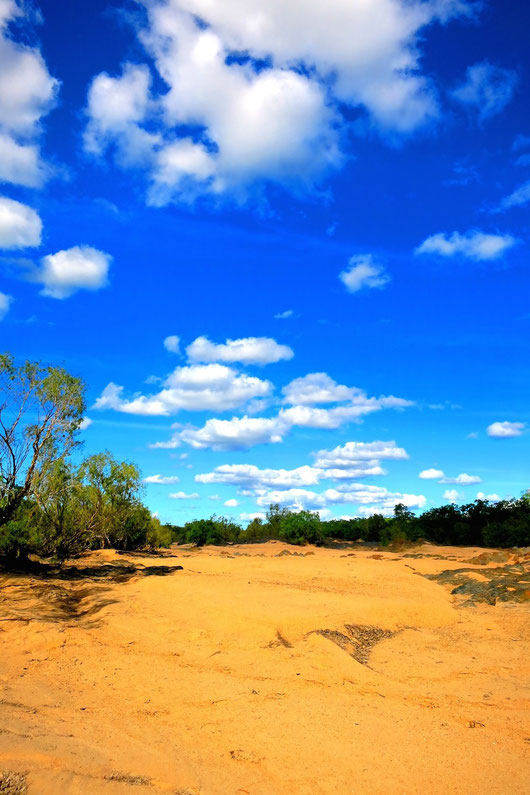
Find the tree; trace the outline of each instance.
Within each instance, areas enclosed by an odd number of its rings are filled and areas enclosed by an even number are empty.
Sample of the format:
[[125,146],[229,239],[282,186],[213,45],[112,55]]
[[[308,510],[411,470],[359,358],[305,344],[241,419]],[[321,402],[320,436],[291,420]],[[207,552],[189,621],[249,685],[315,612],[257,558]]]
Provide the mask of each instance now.
[[131,462],[119,462],[108,452],[93,455],[84,460],[78,470],[78,478],[83,487],[77,497],[80,524],[84,527],[90,539],[90,545],[94,547],[112,547],[126,549],[141,545],[141,538],[145,539],[150,523],[150,513],[141,503],[141,481],[139,469]]
[[298,512],[289,512],[282,518],[280,528],[280,538],[290,544],[303,545],[309,543],[319,545],[323,543],[323,535],[320,518],[318,513],[303,510]]
[[83,382],[63,369],[29,361],[17,366],[12,356],[6,353],[0,355],[0,527],[12,519],[26,497],[34,493],[43,474],[53,461],[64,458],[75,445],[75,434],[79,427],[85,408]]

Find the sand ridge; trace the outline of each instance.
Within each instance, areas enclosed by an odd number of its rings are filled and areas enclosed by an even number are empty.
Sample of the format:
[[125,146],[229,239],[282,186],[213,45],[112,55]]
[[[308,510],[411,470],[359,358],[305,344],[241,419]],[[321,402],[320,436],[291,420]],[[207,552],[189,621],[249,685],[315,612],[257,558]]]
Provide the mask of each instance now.
[[522,793],[528,791],[530,738],[528,719],[529,602],[467,605],[445,585],[427,577],[466,567],[473,578],[504,564],[497,562],[470,563],[482,551],[424,546],[407,555],[338,545],[337,549],[293,548],[273,541],[268,544],[203,549],[175,548],[162,557],[97,552],[71,564],[76,575],[10,575],[0,577],[0,769],[27,774],[28,793],[100,793],[143,792],[220,793],[453,792]]

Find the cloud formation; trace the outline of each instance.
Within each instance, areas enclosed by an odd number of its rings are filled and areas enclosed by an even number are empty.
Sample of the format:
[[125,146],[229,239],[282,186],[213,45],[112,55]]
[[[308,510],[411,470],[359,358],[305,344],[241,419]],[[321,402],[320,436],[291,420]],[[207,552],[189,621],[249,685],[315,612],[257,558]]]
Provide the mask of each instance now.
[[28,247],[36,247],[40,245],[42,232],[42,222],[37,212],[26,205],[6,197],[0,197],[0,249],[20,249]]
[[178,483],[180,479],[178,476],[163,476],[159,474],[154,475],[145,477],[142,482],[149,484],[168,485]]
[[512,99],[518,80],[516,72],[493,65],[487,61],[483,61],[467,68],[464,82],[452,91],[452,97],[462,104],[474,109],[482,121],[501,112]]
[[88,246],[76,246],[69,249],[60,251],[55,254],[48,255],[43,258],[41,268],[32,276],[33,280],[44,285],[41,294],[45,296],[61,300],[69,297],[79,290],[96,291],[106,286],[108,282],[108,273],[112,258],[109,254]]
[[195,492],[189,494],[182,491],[177,492],[168,494],[168,498],[176,500],[186,500],[195,499],[199,498],[199,494]]
[[0,322],[4,319],[10,308],[13,299],[10,295],[0,292]]
[[530,202],[530,179],[518,187],[510,194],[504,198],[502,200],[497,210],[500,211],[505,211],[515,207],[522,206]]
[[432,468],[421,471],[418,476],[421,479],[429,480],[432,479],[436,479],[438,480],[444,477],[444,473],[442,470]]
[[21,25],[29,25],[37,17],[31,14],[30,5],[14,0],[4,0],[0,5],[0,182],[8,182],[29,187],[40,187],[52,171],[41,159],[38,143],[41,131],[40,121],[53,107],[59,87],[58,81],[51,77],[39,49],[28,45],[13,37],[7,26],[15,20]]
[[500,421],[490,424],[487,428],[487,435],[494,438],[511,438],[521,436],[524,432],[526,427],[526,423],[505,421]]
[[[146,23],[137,27],[138,37],[155,66],[157,82],[145,64],[124,63],[121,75],[97,74],[89,89],[85,149],[98,157],[111,149],[120,167],[140,166],[148,173],[150,203],[160,205],[175,200],[188,200],[202,194],[244,196],[250,184],[274,182],[296,191],[311,189],[316,181],[343,163],[342,132],[348,125],[341,108],[356,109],[372,127],[385,136],[407,135],[439,117],[438,94],[429,78],[421,73],[421,36],[425,26],[471,15],[473,6],[465,0],[429,0],[425,2],[398,0],[373,0],[369,3],[347,3],[331,0],[324,6],[317,0],[270,1],[249,0],[242,9],[240,0],[213,3],[208,0],[156,0],[146,4]],[[163,92],[154,85],[164,81]]]
[[380,289],[386,286],[390,282],[390,277],[380,265],[376,264],[371,254],[365,255],[357,255],[350,258],[349,264],[349,268],[339,274],[339,278],[344,284],[349,292],[354,293],[364,289]]
[[152,395],[135,394],[130,400],[123,397],[124,388],[110,382],[96,401],[94,409],[110,409],[129,414],[169,416],[182,410],[195,411],[211,410],[218,411],[230,410],[243,405],[254,398],[267,396],[272,388],[270,382],[254,377],[238,373],[233,369],[221,364],[200,365],[196,364],[177,368],[163,381],[163,389]]
[[163,344],[167,351],[172,353],[179,354],[180,352],[180,338],[175,335],[170,335],[164,339]]
[[447,233],[438,233],[429,237],[415,249],[415,254],[435,254],[445,257],[452,257],[460,255],[466,258],[478,261],[497,259],[518,242],[512,235],[487,234],[478,230],[471,230],[463,234],[457,232]]
[[228,339],[225,344],[218,344],[211,342],[205,335],[195,339],[186,349],[188,359],[193,362],[217,362],[266,365],[264,364],[275,363],[281,360],[289,360],[295,355],[289,346],[278,344],[273,338],[259,337],[251,337],[232,340]]

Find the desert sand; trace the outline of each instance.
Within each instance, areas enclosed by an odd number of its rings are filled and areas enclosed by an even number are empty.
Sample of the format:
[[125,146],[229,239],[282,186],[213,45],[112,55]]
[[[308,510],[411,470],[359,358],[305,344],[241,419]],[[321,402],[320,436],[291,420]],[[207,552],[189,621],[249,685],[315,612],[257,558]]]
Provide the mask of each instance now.
[[[0,576],[0,792],[57,793],[249,793],[527,793],[530,789],[529,660],[530,586],[524,558],[485,556],[472,564],[484,550],[424,546],[404,552],[383,552],[346,545],[331,549],[295,548],[275,543],[195,550],[176,547],[161,556],[121,555],[111,551],[93,553],[58,569]],[[457,583],[487,583],[504,576],[504,598],[476,602],[464,593],[452,593]],[[516,589],[505,577],[507,571],[519,573]]]

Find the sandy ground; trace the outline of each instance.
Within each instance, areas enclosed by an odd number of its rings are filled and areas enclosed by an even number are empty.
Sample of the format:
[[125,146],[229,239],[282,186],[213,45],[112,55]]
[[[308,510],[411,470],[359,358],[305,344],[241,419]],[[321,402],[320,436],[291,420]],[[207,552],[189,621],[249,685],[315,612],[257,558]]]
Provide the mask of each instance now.
[[[481,550],[423,547],[412,555],[351,548],[298,550],[275,542],[261,545],[199,550],[176,548],[163,557],[144,557],[103,552],[80,559],[65,574],[0,575],[0,792],[37,794],[80,793],[250,793],[526,793],[530,791],[529,652],[530,601],[469,605],[445,585],[423,576],[461,567]],[[468,565],[467,577],[480,581],[498,562]]]

